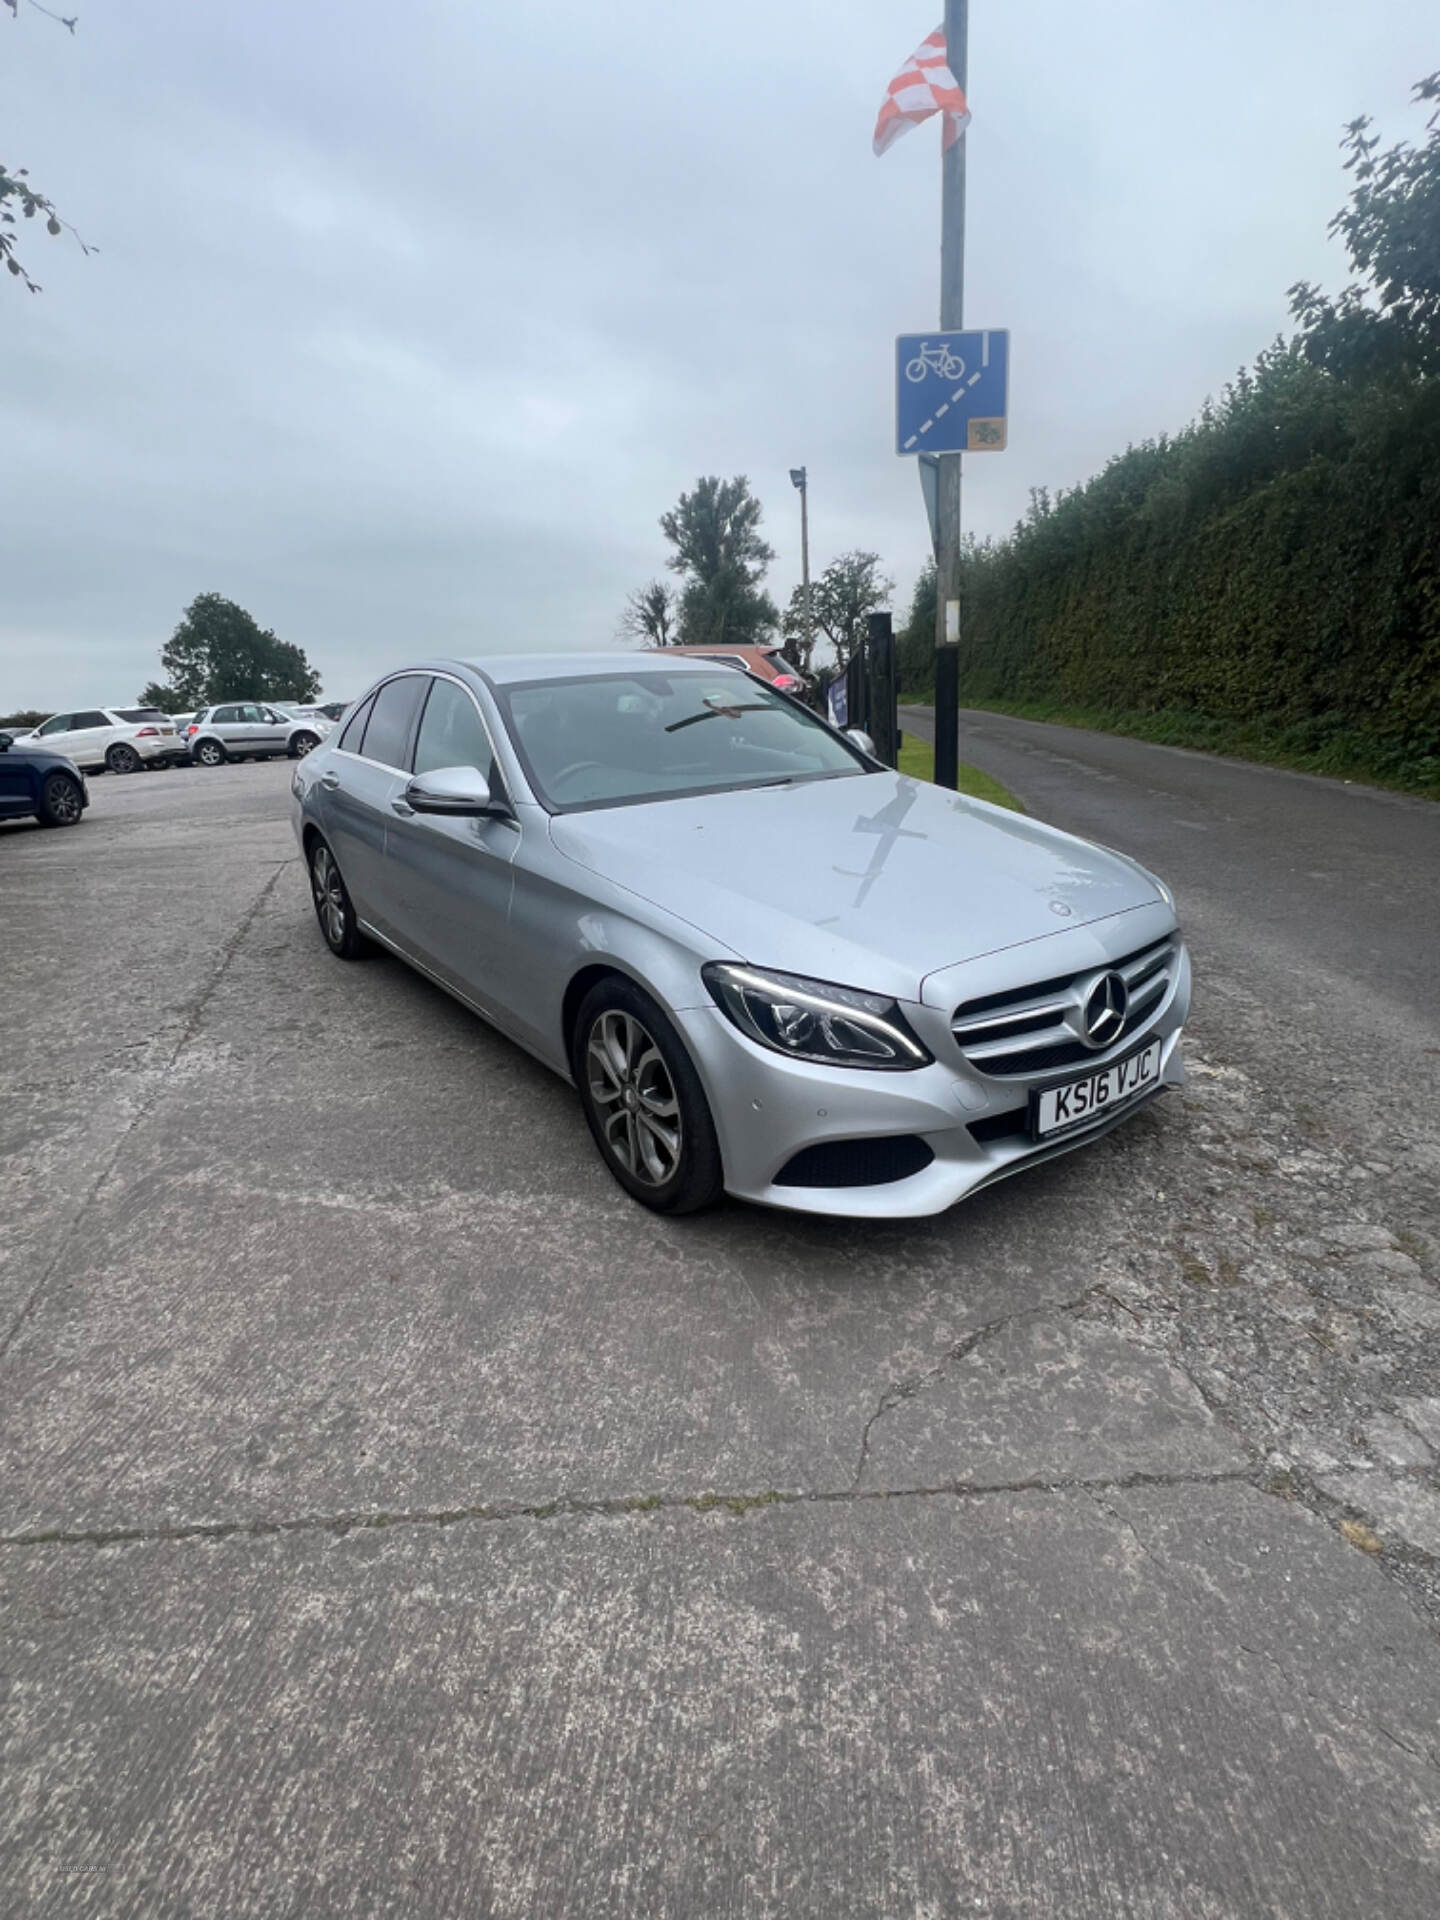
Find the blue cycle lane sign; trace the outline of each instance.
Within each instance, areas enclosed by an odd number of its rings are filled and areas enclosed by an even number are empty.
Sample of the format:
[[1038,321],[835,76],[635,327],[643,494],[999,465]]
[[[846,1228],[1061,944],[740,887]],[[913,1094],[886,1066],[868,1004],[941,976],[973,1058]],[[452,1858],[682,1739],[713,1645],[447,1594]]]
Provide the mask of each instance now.
[[1005,450],[1007,438],[1009,333],[1004,330],[943,332],[899,336],[896,343],[897,451],[900,456]]

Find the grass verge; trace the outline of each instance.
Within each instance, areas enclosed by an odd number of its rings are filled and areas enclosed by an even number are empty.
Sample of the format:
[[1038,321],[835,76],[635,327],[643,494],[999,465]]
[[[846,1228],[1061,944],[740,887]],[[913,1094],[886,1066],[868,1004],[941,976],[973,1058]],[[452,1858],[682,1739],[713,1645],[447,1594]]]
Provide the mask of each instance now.
[[[977,768],[962,763],[959,768],[959,792],[1019,812],[1025,811],[1019,800],[1000,783]],[[932,781],[934,765],[933,747],[908,734],[902,734],[898,772],[916,778]]]
[[1015,717],[1115,734],[1404,792],[1440,801],[1440,759],[1432,755],[1410,755],[1353,731],[1318,722],[1279,727],[1257,722],[1229,721],[1186,710],[1165,710],[1149,713],[1063,706],[1046,702],[975,701],[962,695],[962,704]]

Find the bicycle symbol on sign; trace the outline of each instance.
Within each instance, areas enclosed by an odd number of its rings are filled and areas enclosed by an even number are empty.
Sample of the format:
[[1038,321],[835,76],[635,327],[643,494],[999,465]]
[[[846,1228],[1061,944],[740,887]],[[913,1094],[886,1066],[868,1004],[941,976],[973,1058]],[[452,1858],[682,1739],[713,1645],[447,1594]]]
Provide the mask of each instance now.
[[965,371],[965,361],[943,344],[932,346],[922,343],[920,352],[905,365],[905,375],[910,382],[919,383],[932,369],[944,381],[960,380]]

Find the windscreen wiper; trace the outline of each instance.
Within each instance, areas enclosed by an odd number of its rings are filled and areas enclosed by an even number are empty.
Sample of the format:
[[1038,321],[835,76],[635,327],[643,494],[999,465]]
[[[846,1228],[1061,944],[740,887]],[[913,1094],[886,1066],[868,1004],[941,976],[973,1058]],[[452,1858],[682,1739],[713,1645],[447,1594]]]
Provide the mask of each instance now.
[[716,717],[734,717],[742,713],[757,712],[773,712],[777,710],[770,703],[754,703],[750,704],[710,708],[666,727],[665,732],[671,733],[701,721]]

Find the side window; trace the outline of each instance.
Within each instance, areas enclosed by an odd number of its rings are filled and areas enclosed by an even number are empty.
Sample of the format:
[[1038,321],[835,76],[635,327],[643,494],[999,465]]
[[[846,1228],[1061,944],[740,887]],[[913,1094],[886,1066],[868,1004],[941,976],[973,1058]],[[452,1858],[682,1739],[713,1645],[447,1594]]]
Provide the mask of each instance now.
[[239,717],[243,722],[251,724],[261,724],[265,722],[266,716],[262,708],[254,704],[246,704],[239,709]]
[[433,683],[417,736],[414,760],[415,774],[451,767],[474,767],[489,780],[493,761],[488,739],[474,701],[464,689],[450,680],[437,678]]
[[407,675],[389,681],[377,691],[361,749],[364,758],[399,769],[404,766],[412,723],[428,682],[420,675]]
[[364,732],[374,700],[367,700],[352,712],[337,743],[337,749],[353,753],[359,753]]
[[101,710],[89,710],[74,715],[70,723],[74,730],[108,727],[113,724],[108,715]]
[[37,729],[39,736],[48,736],[71,730],[74,716],[67,714],[53,716]]
[[237,722],[240,717],[240,707],[233,705],[217,706],[210,715],[212,723],[218,725]]

